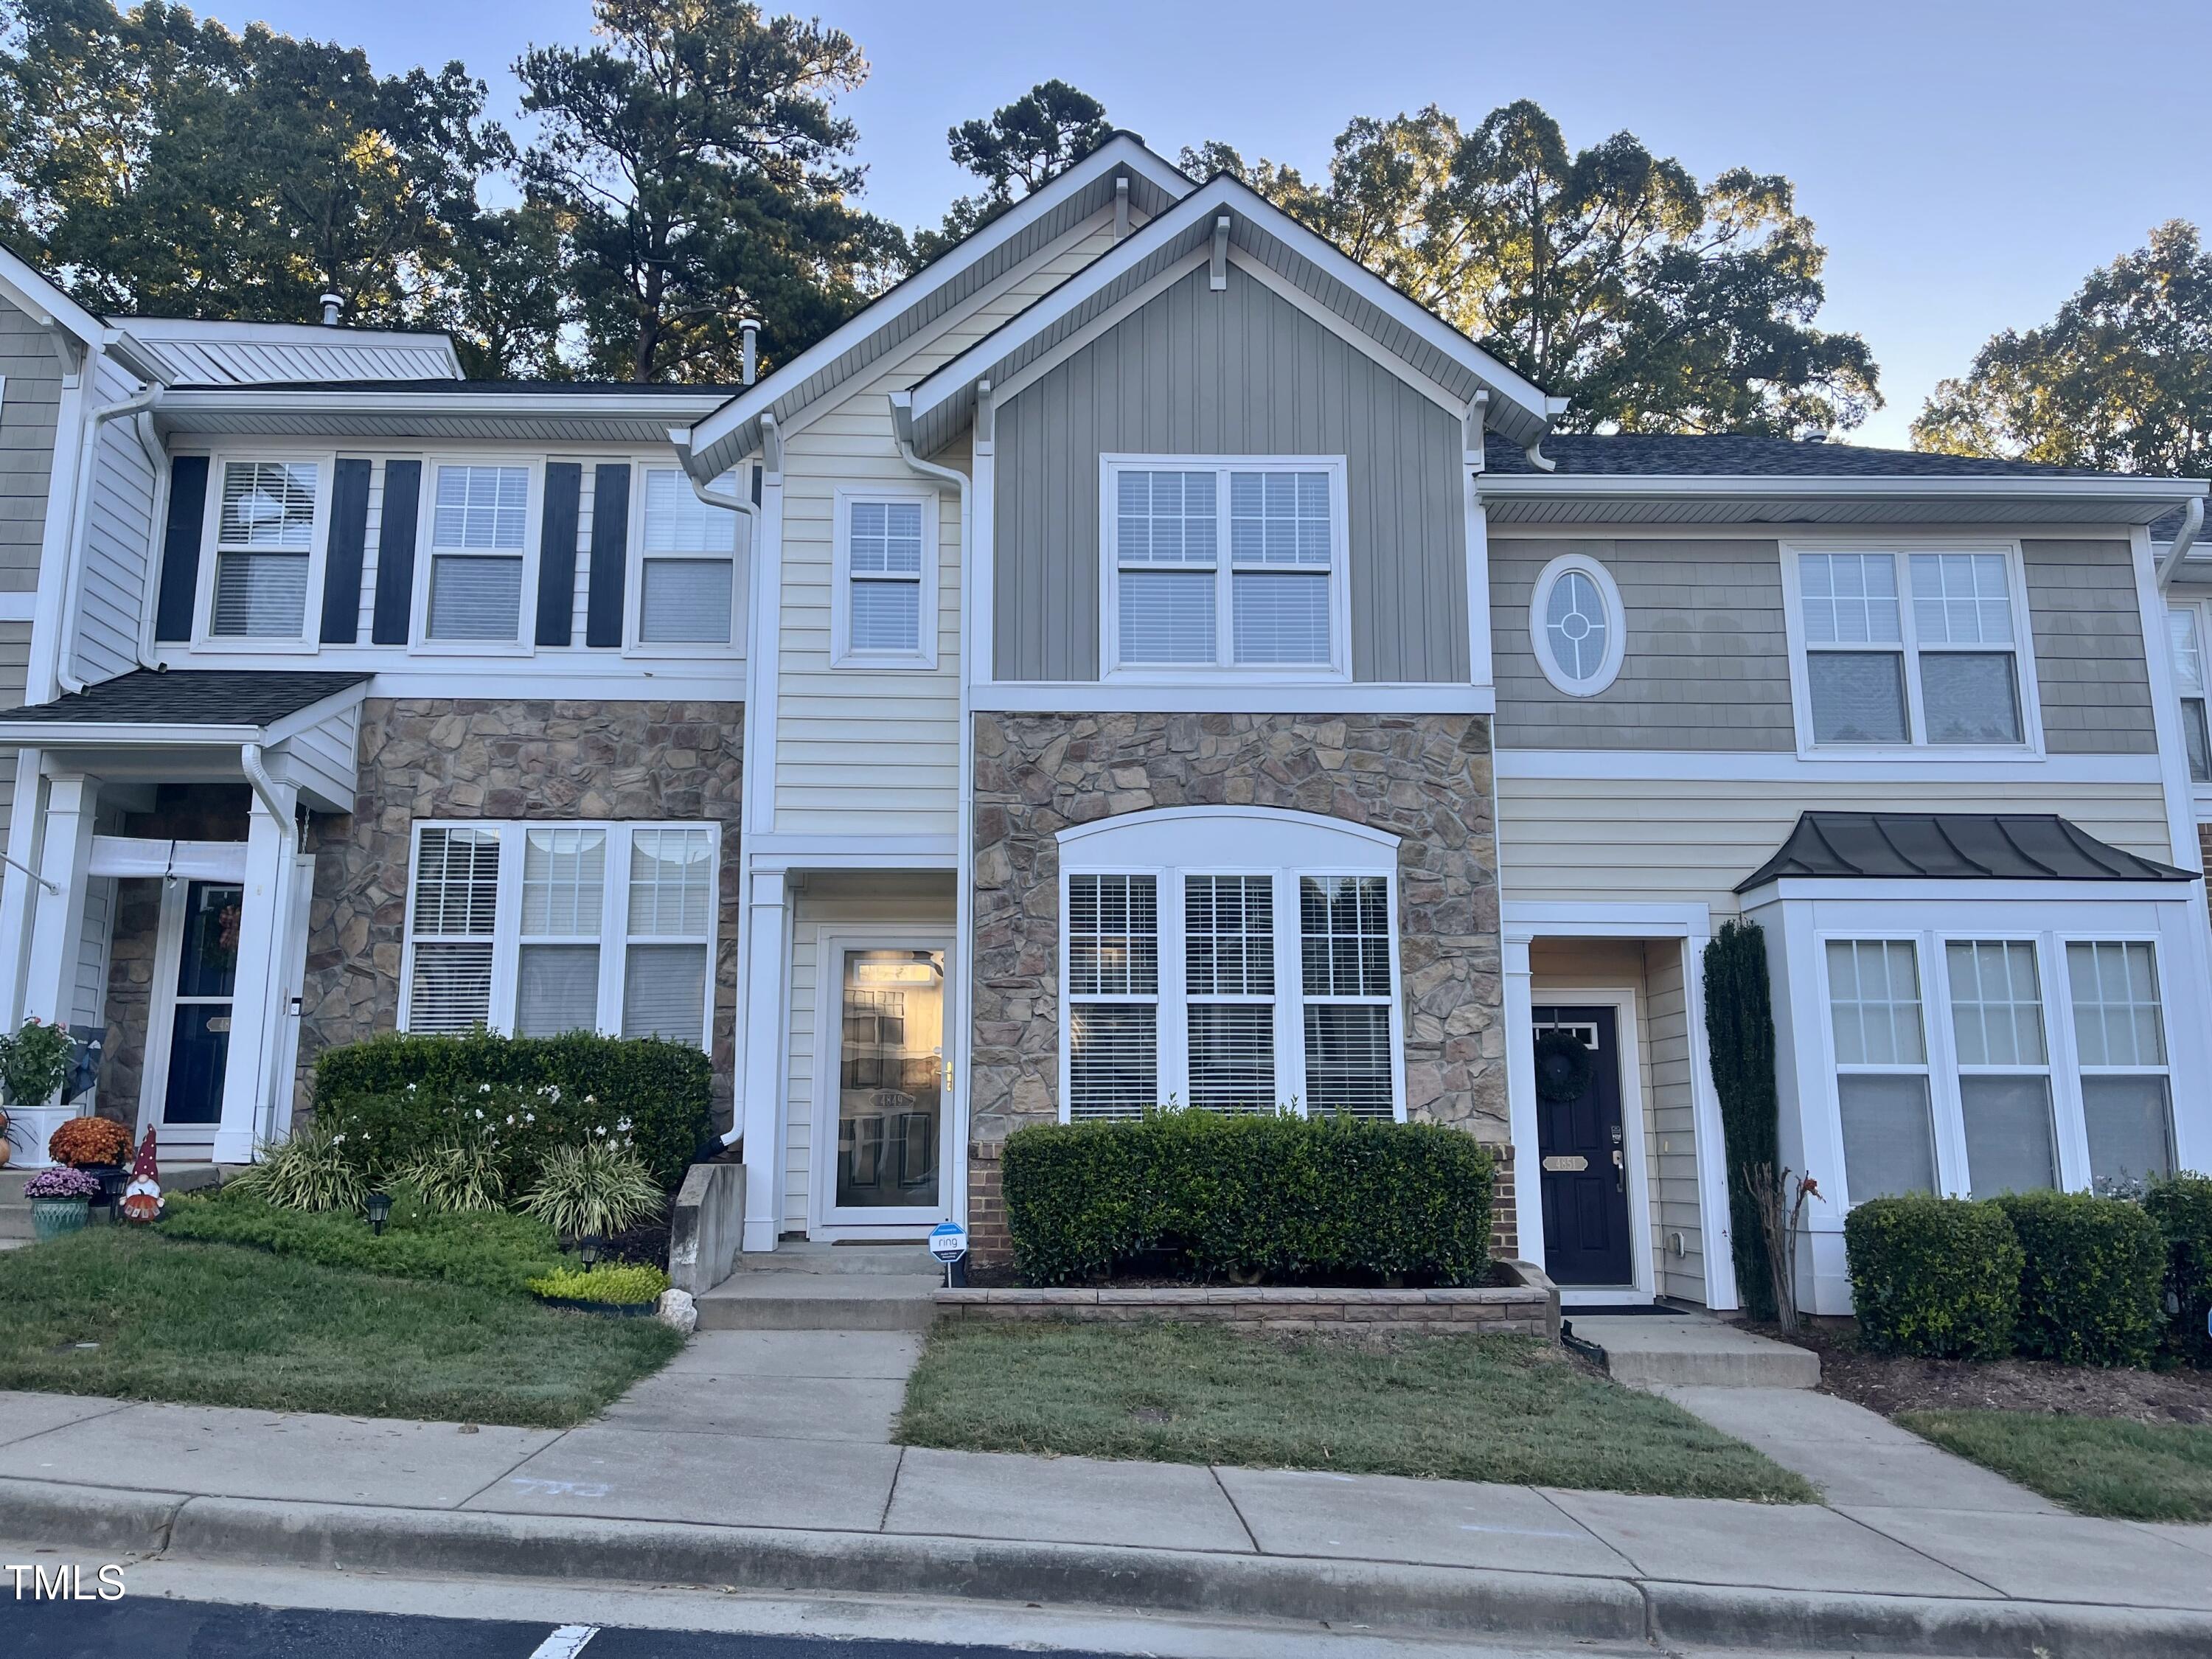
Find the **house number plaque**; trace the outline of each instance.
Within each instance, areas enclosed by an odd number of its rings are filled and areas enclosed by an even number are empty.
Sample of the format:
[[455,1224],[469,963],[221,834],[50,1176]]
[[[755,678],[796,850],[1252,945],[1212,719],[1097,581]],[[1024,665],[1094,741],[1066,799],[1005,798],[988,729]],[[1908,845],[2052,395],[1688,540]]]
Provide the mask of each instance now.
[[1587,1170],[1589,1162],[1585,1155],[1548,1155],[1542,1159],[1542,1168],[1548,1172],[1580,1172]]

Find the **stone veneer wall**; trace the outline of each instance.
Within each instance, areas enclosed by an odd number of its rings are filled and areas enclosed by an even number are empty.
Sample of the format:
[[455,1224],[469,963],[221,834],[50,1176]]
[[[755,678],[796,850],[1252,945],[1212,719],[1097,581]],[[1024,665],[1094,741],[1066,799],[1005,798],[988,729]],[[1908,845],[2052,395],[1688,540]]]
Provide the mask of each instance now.
[[316,1053],[396,1027],[413,823],[418,820],[714,820],[723,826],[712,1047],[719,1122],[726,1128],[730,1116],[741,883],[738,857],[743,706],[738,702],[369,698],[361,710],[359,790],[353,815],[316,817],[307,847],[316,857],[301,1049],[302,1090]]
[[1490,723],[1483,716],[1386,714],[1331,716],[1117,713],[979,714],[975,717],[975,1029],[970,1065],[969,1227],[975,1253],[987,1261],[1006,1249],[998,1151],[1012,1128],[1058,1119],[1059,830],[1112,816],[1181,805],[1245,805],[1319,813],[1401,836],[1397,900],[1408,1117],[1462,1126],[1501,1153],[1492,1240],[1501,1255],[1515,1254]]

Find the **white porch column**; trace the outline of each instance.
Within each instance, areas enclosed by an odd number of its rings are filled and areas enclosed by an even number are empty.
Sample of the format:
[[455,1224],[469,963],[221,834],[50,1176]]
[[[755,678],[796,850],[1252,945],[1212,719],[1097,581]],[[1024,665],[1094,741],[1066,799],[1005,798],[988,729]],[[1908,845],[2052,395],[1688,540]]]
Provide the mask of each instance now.
[[785,1063],[791,909],[786,872],[779,869],[750,872],[748,878],[749,929],[742,1009],[744,1072],[741,1082],[745,1194],[743,1249],[748,1251],[773,1251],[781,1228],[784,1103],[787,1074]]
[[48,782],[43,835],[36,859],[25,859],[52,886],[28,882],[31,937],[22,988],[22,1015],[67,1024],[74,1012],[78,966],[82,950],[88,881],[100,781],[81,774],[52,778]]
[[285,1048],[280,1023],[284,1018],[281,953],[296,878],[291,842],[296,791],[289,785],[276,785],[274,793],[282,817],[272,814],[257,791],[252,797],[235,975],[220,1119],[213,1146],[213,1160],[220,1164],[251,1162],[258,1140],[267,1137],[272,1127],[268,1115],[275,1066]]
[[1533,1000],[1529,937],[1509,933],[1503,943],[1509,1110],[1513,1150],[1512,1172],[1518,1257],[1541,1267],[1544,1264],[1541,1167],[1531,1027]]
[[14,805],[6,838],[6,851],[15,864],[0,866],[0,1030],[14,1030],[21,1022],[36,886],[21,866],[38,869],[46,821],[40,750],[24,749],[15,757]]

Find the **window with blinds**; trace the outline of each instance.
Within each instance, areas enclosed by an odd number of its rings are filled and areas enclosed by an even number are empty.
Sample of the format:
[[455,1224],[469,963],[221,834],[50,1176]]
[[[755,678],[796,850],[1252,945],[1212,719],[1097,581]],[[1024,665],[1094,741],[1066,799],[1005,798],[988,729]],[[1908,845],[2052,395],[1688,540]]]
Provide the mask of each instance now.
[[225,461],[216,513],[216,554],[206,635],[212,638],[303,640],[317,515],[319,470],[315,463],[255,459]]
[[409,896],[404,1029],[449,1034],[478,1027],[534,1037],[582,1030],[707,1045],[712,961],[720,921],[718,838],[713,827],[694,824],[493,823],[417,825],[414,882]]
[[851,496],[839,499],[841,528],[833,604],[833,659],[842,665],[932,665],[934,662],[933,549],[930,539],[935,505],[919,497],[874,498]]
[[[677,468],[645,469],[635,636],[639,644],[726,647],[733,642],[736,618],[738,514],[700,501]],[[737,488],[734,477],[725,477],[716,486],[726,493]]]
[[1151,674],[1198,667],[1339,677],[1344,667],[1340,633],[1345,570],[1340,521],[1342,466],[1330,461],[1110,463],[1101,542],[1109,548],[1106,661],[1110,671]]
[[433,498],[426,634],[434,641],[514,642],[520,639],[530,501],[530,467],[520,465],[442,465],[438,466]]
[[1158,1087],[1159,920],[1157,877],[1151,875],[1092,874],[1068,878],[1069,1115],[1073,1121],[1137,1116],[1164,1101]]
[[1273,881],[1267,876],[1192,875],[1184,881],[1184,942],[1187,1044],[1190,1104],[1212,1109],[1273,1111],[1278,1103],[1275,1074],[1274,1010],[1275,980]]
[[1299,897],[1305,1097],[1307,1112],[1387,1119],[1395,1112],[1390,1037],[1391,975],[1389,883],[1381,876],[1301,877]]

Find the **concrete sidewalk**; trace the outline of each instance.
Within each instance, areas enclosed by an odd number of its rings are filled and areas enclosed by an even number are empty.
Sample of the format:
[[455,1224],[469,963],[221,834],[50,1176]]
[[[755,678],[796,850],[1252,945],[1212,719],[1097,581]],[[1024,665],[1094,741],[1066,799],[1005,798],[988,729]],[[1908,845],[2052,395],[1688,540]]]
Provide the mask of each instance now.
[[[896,1333],[702,1333],[674,1364],[591,1425],[565,1431],[386,1421],[0,1393],[0,1534],[52,1545],[261,1564],[825,1592],[927,1595],[1310,1620],[1413,1632],[1915,1654],[2212,1656],[2212,1528],[2095,1522],[1982,1495],[1946,1509],[1883,1504],[1880,1491],[1831,1488],[1831,1505],[1783,1506],[1365,1476],[934,1451],[889,1444],[890,1422],[916,1339]],[[1816,1407],[1798,1424],[1771,1403],[1747,1436],[1833,1445],[1838,1469],[1909,1451],[1887,1441],[1854,1449]],[[1917,1495],[1941,1500],[1947,1490],[1923,1468]]]

